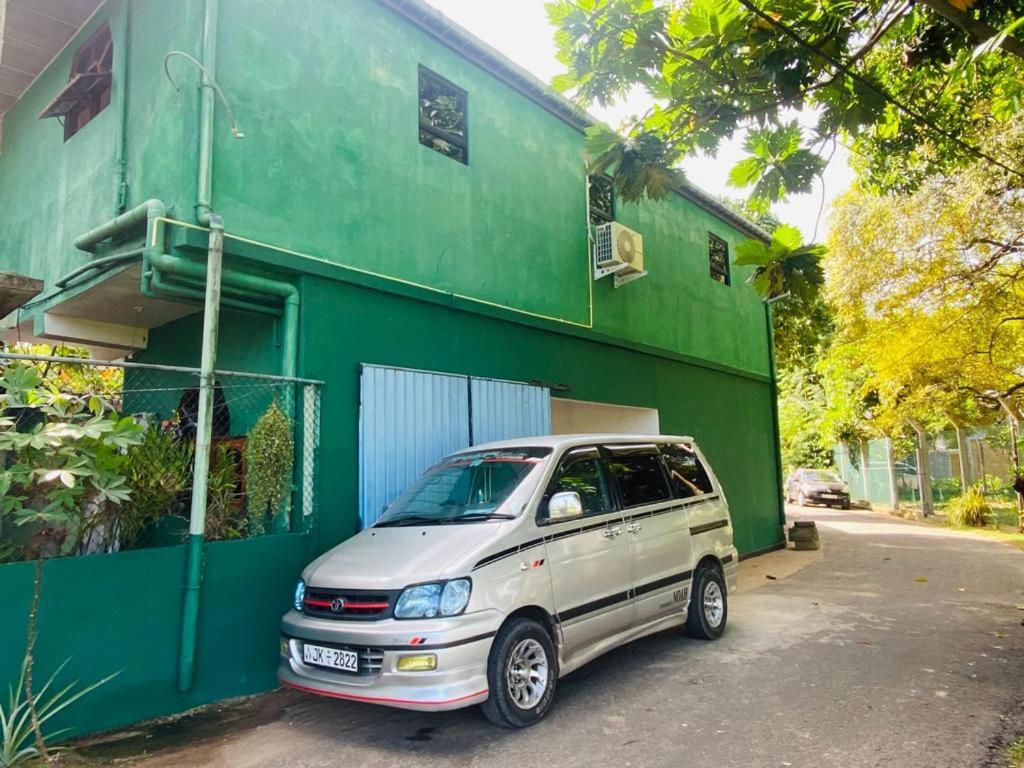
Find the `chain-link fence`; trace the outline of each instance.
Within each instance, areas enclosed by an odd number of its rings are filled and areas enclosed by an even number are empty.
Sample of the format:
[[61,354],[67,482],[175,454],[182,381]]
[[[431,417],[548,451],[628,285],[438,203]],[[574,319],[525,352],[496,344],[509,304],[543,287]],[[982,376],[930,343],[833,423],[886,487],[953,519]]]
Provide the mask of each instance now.
[[[177,544],[187,535],[192,504],[200,382],[199,370],[179,367],[128,363],[106,363],[74,358],[0,353],[0,560],[74,555]],[[310,530],[315,516],[320,390],[318,382],[235,372],[217,372],[213,392],[213,429],[205,505],[205,531],[208,540],[240,539],[267,534]]]
[[[1012,467],[1008,450],[989,434],[998,430],[994,427],[987,430],[976,430],[973,434],[965,435],[964,447],[967,452],[962,463],[955,431],[949,430],[928,436],[928,459],[933,503],[943,503],[961,494],[965,485],[978,484],[987,492],[1012,501]],[[901,455],[894,455],[892,474],[889,469],[886,440],[878,438],[866,441],[865,446],[838,444],[833,451],[834,461],[839,473],[849,484],[853,498],[887,506],[891,503],[891,483],[895,481],[896,495],[900,503],[919,504],[921,500],[921,480],[918,469],[918,457],[914,451]],[[961,471],[967,472],[966,484]]]

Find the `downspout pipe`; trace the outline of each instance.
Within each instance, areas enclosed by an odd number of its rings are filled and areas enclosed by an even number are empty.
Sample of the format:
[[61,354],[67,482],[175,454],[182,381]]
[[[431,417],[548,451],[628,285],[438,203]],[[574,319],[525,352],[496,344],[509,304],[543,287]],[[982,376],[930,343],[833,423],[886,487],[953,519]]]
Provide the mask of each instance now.
[[127,95],[128,85],[127,74],[130,51],[131,23],[131,0],[125,0],[123,4],[124,14],[121,24],[117,26],[117,39],[113,44],[115,63],[113,79],[117,119],[115,131],[115,200],[114,211],[116,215],[124,211],[127,203],[127,166],[126,153],[127,117]]
[[211,77],[215,77],[216,65],[219,10],[219,0],[205,0],[202,40],[202,58],[203,68],[201,72],[200,91],[200,113],[196,215],[198,222],[204,226],[208,226],[212,215],[212,177],[215,101],[215,93]]
[[[275,296],[283,301],[283,325],[282,332],[283,340],[281,358],[281,376],[296,377],[299,303],[299,292],[295,285],[287,282],[269,279],[261,276],[224,270],[223,277],[223,285],[235,289],[239,289],[243,293]],[[206,272],[201,264],[166,254],[154,253],[149,255],[149,264],[156,271],[195,280],[206,280]]]
[[776,502],[778,510],[779,521],[783,534],[783,542],[785,542],[786,512],[783,485],[783,466],[781,450],[781,435],[778,405],[778,382],[777,365],[775,355],[775,342],[773,312],[773,305],[776,301],[786,298],[789,294],[765,301],[765,315],[767,330],[768,356],[770,379],[770,390],[772,429],[774,446],[774,456],[776,483]]
[[181,691],[191,690],[194,678],[203,561],[210,450],[211,450],[215,368],[220,307],[224,233],[223,222],[219,216],[211,215],[206,271],[206,287],[200,374],[200,382],[189,533],[187,548],[186,576],[182,613],[178,684]]

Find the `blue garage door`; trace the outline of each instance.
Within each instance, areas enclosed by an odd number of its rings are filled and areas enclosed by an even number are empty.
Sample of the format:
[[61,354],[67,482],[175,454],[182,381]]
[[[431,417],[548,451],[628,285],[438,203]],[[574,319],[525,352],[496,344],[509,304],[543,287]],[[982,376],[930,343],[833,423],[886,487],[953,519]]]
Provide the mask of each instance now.
[[546,388],[520,383],[364,364],[361,368],[360,439],[359,453],[360,517],[363,528],[372,525],[391,502],[425,470],[444,456],[473,444],[550,433],[550,391]]

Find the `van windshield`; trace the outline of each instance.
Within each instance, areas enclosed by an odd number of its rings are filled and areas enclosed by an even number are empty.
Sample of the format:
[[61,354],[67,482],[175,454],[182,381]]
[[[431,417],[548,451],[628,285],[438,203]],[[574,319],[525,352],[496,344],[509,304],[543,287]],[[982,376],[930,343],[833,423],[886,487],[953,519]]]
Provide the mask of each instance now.
[[499,514],[497,510],[526,477],[552,452],[549,448],[516,448],[465,453],[446,458],[431,468],[390,505],[375,527],[411,525],[435,525],[509,518],[515,517],[515,513]]

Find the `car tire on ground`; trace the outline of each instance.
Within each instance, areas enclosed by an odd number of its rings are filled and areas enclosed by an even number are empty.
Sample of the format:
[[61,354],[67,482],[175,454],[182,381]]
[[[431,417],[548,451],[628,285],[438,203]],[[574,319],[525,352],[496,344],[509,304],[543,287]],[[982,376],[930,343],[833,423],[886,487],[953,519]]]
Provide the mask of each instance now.
[[727,599],[727,590],[723,576],[717,568],[705,565],[699,568],[693,579],[686,630],[692,638],[706,640],[715,640],[722,636],[726,626],[728,612]]
[[842,509],[846,510],[850,510],[851,508],[851,501],[848,500],[842,503]]
[[552,703],[558,677],[558,659],[552,639],[544,627],[531,619],[513,618],[500,628],[492,644],[487,667],[489,697],[481,706],[482,712],[491,723],[504,728],[523,728],[534,724],[544,717]]

